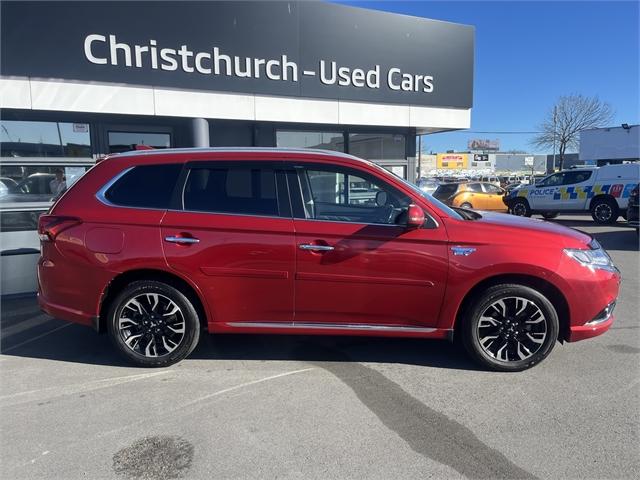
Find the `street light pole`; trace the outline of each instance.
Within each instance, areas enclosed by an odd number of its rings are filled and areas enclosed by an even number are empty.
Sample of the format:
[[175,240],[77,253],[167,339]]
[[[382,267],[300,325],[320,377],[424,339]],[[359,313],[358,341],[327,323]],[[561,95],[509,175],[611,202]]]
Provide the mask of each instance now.
[[556,168],[556,133],[557,111],[557,106],[554,106],[553,117],[553,172],[555,172]]

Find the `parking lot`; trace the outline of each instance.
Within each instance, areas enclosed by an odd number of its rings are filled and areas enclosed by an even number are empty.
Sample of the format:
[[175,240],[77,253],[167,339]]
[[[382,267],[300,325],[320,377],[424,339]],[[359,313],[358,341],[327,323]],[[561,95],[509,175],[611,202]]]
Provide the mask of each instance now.
[[0,374],[1,477],[9,479],[60,478],[222,479],[227,478],[379,478],[636,478],[640,467],[640,385],[639,257],[637,234],[623,224],[596,227],[588,216],[560,216],[558,222],[594,235],[609,252],[624,276],[613,328],[601,337],[574,344],[557,345],[548,360],[528,371],[512,374],[479,371],[457,347],[445,342],[400,339],[290,336],[205,336],[190,358],[170,368],[149,370],[128,367],[115,353],[107,337],[96,335],[91,329],[56,320],[39,312],[34,296],[2,300]]

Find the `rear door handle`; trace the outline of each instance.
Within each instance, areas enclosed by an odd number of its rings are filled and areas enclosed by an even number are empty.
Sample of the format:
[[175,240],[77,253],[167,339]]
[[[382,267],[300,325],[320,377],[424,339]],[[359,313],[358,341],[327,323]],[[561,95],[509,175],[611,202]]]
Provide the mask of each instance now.
[[301,250],[316,251],[333,251],[335,247],[327,245],[304,244],[300,244],[299,247]]
[[200,240],[196,238],[192,237],[167,236],[166,238],[165,236],[165,241],[172,243],[180,244],[185,245],[195,244],[200,242]]

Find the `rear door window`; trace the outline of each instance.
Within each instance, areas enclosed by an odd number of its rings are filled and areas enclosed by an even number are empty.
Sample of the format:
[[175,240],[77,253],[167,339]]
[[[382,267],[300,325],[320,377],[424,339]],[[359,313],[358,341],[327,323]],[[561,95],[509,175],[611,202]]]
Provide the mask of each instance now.
[[591,177],[592,171],[571,171],[569,172],[564,172],[563,176],[563,180],[562,185],[568,185],[575,184],[583,182],[587,180]]
[[280,211],[278,203],[275,170],[268,168],[237,166],[222,166],[218,167],[201,167],[193,168],[189,171],[183,194],[183,209],[191,211],[266,216],[280,216]]
[[495,185],[490,183],[483,183],[482,186],[484,190],[485,193],[492,194],[497,194],[501,193],[501,189]]
[[182,164],[163,164],[161,165],[145,165],[135,167],[128,171],[111,186],[105,193],[105,199],[115,205],[138,208],[144,208],[165,209],[169,208],[175,185],[182,167]]
[[470,183],[466,185],[466,190],[471,192],[478,193],[482,193],[482,191],[481,184],[477,183]]

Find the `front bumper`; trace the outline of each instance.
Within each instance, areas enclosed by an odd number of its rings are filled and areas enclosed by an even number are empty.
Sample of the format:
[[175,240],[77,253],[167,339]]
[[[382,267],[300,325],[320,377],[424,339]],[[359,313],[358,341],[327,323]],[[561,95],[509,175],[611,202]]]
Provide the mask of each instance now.
[[572,342],[587,339],[603,334],[610,328],[614,320],[613,311],[617,302],[615,300],[610,303],[592,320],[581,326],[572,326],[571,325],[567,341]]

